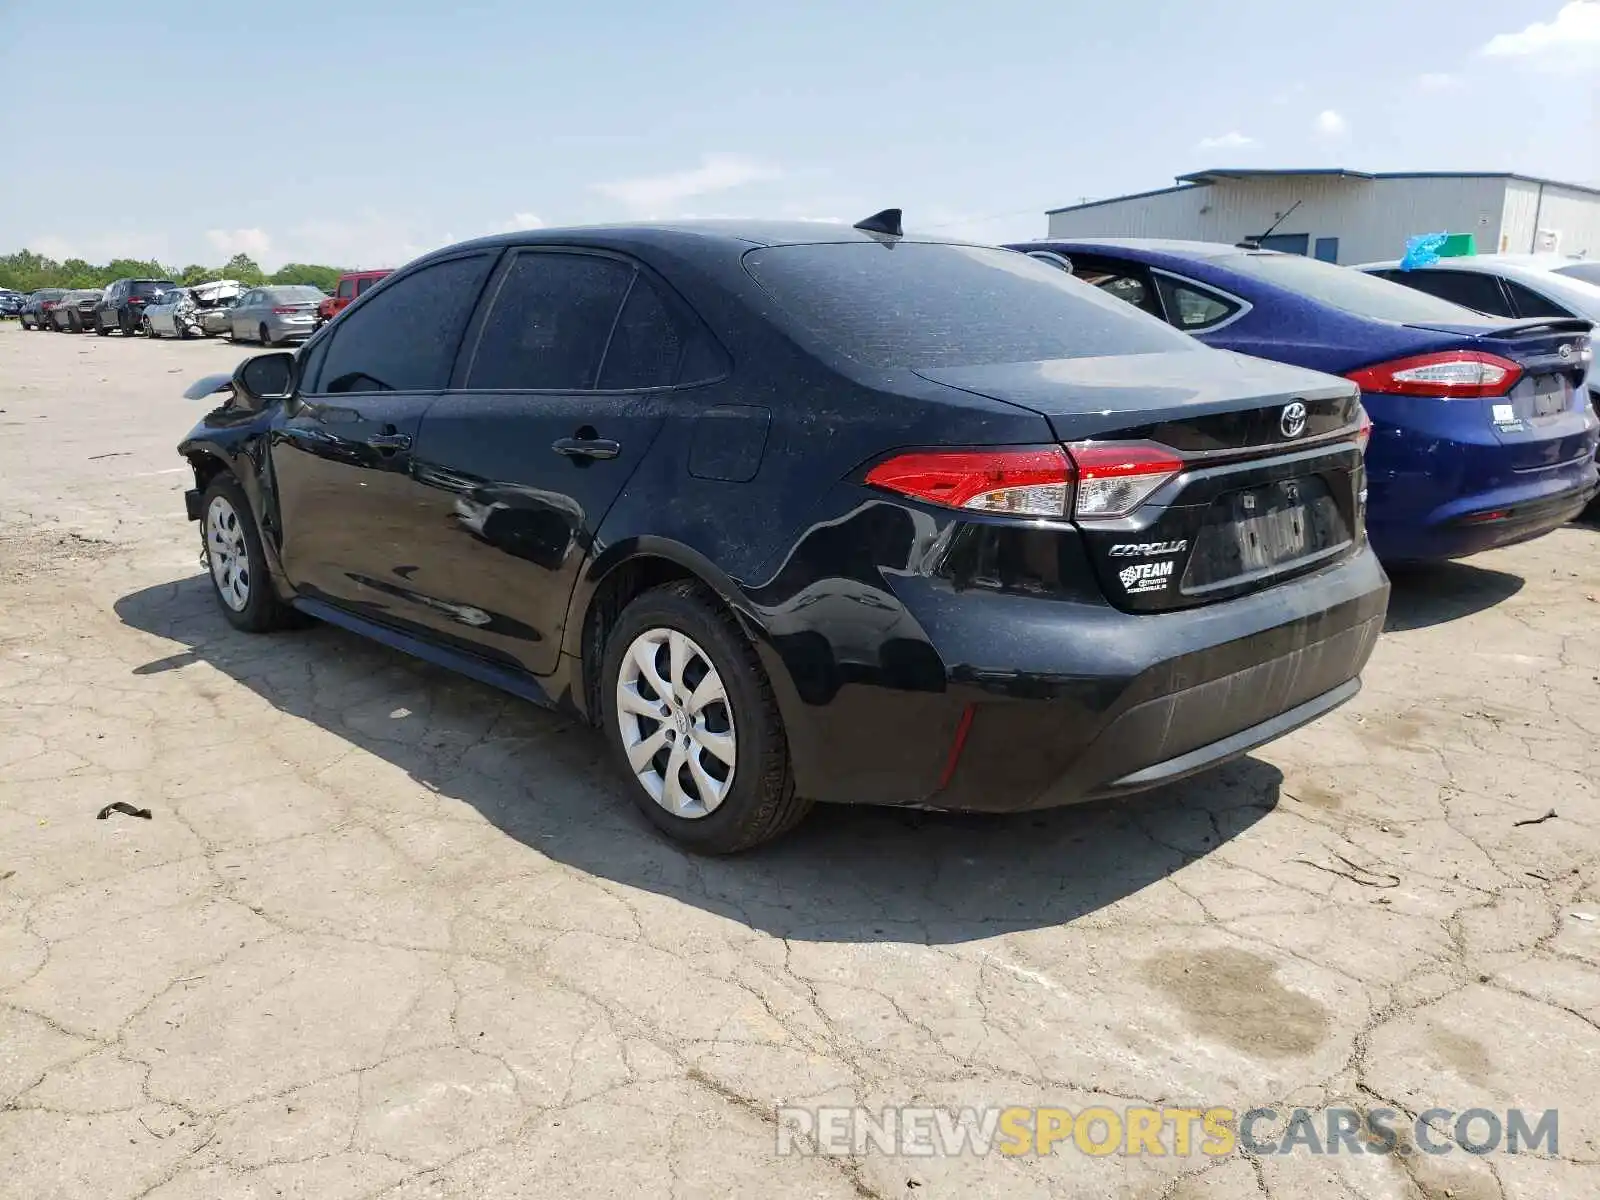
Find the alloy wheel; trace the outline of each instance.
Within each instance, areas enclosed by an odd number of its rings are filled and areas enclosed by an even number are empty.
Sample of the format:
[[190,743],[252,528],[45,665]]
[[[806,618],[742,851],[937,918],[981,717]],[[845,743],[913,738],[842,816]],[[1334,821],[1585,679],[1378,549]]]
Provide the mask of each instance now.
[[250,599],[250,566],[243,526],[235,509],[225,496],[214,496],[208,509],[206,525],[206,541],[210,567],[215,585],[224,602],[236,612],[243,612]]
[[691,820],[709,815],[723,802],[733,781],[737,746],[732,710],[726,687],[706,652],[692,639],[676,629],[654,627],[636,637],[623,657],[616,685],[616,709],[623,745],[631,769],[648,794],[667,812]]

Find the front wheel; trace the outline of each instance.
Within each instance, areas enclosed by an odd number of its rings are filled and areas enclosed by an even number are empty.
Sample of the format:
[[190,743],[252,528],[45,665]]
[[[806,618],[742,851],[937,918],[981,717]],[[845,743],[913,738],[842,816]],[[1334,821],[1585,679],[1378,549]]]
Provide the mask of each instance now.
[[142,323],[142,329],[145,335],[154,341],[160,337],[156,332],[150,317],[144,317]]
[[248,501],[236,480],[226,473],[219,475],[206,490],[202,502],[202,536],[215,597],[225,618],[236,628],[250,632],[265,632],[287,626],[292,611],[279,600],[273,589],[257,527]]
[[267,324],[263,323],[258,327],[258,340],[263,347],[272,347],[274,343],[271,338]]
[[710,854],[733,853],[773,839],[797,825],[811,806],[795,794],[786,738],[771,687],[753,649],[732,616],[700,585],[683,581],[648,591],[627,605],[610,634],[601,668],[601,707],[609,741],[627,777],[632,800],[656,827],[690,850]]

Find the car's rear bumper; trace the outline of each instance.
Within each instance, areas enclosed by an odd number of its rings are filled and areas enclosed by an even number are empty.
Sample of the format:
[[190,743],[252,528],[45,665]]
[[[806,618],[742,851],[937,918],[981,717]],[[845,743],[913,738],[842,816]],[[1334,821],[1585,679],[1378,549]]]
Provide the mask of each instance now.
[[1587,412],[1569,411],[1554,419],[1501,436],[1479,409],[1490,401],[1427,401],[1372,395],[1365,399],[1377,427],[1367,453],[1368,533],[1380,559],[1392,563],[1451,559],[1541,536],[1580,513],[1597,487],[1595,453],[1600,437],[1600,422]]
[[1389,584],[1374,555],[1366,548],[1339,564],[1246,597],[1179,612],[1145,615],[1063,600],[971,591],[956,595],[925,577],[896,579],[893,591],[928,639],[922,651],[906,645],[904,661],[866,674],[875,682],[848,683],[803,701],[774,646],[763,648],[788,731],[798,790],[814,799],[981,811],[1016,811],[1133,792],[1173,781],[1232,759],[1325,713],[1352,696],[1384,622]]

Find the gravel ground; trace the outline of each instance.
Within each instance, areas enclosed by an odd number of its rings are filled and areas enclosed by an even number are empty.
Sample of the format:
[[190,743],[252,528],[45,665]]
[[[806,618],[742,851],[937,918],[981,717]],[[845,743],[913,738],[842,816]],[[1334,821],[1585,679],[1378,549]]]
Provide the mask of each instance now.
[[[787,842],[735,860],[696,861],[663,844],[633,812],[594,735],[563,719],[326,627],[255,639],[225,625],[201,576],[175,443],[202,408],[179,395],[190,379],[238,360],[229,346],[25,333],[0,325],[0,1195],[19,1198],[690,1197],[1600,1197],[1600,751],[1600,530],[1570,526],[1538,542],[1397,580],[1391,618],[1357,702],[1210,778],[1131,801],[1001,819],[823,808]],[[1528,1154],[1123,1153],[925,1157],[778,1155],[774,1103],[1274,1108],[1559,1109],[1559,1152]],[[154,811],[152,820],[94,814],[115,799]]]

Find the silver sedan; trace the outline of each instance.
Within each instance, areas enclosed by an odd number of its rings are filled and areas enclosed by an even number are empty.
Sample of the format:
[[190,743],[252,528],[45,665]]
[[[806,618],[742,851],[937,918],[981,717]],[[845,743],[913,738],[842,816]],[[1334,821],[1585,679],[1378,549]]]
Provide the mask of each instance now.
[[305,339],[314,331],[318,304],[326,296],[318,288],[301,285],[270,285],[247,290],[228,311],[228,330],[232,341],[253,340],[268,346]]

